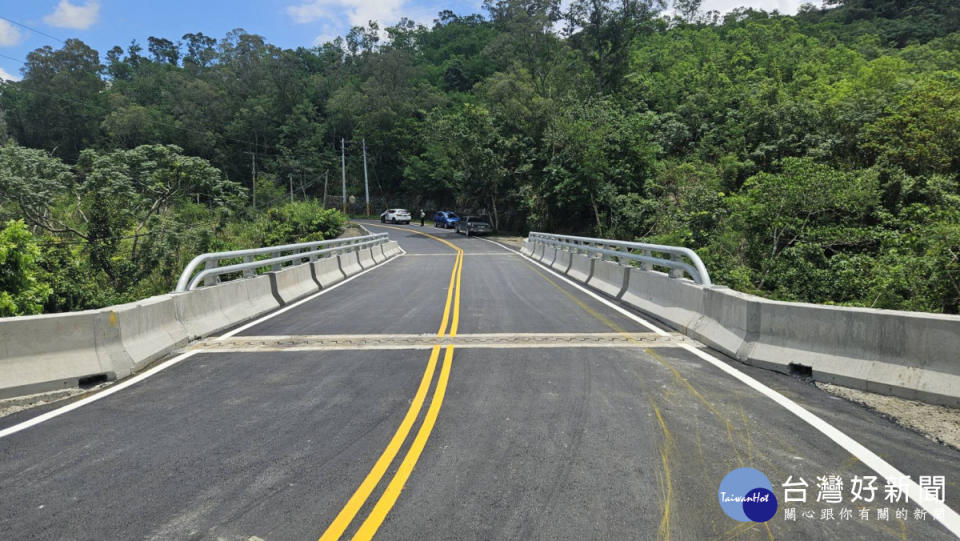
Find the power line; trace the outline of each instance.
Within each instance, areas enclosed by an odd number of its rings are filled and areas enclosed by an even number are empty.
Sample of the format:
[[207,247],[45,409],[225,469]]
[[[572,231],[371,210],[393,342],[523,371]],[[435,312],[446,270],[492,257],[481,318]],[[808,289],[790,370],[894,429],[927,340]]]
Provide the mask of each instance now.
[[64,40],[41,31],[30,27],[19,22],[0,15],[0,19],[1,19],[43,36],[53,39],[62,43],[65,43]]
[[25,60],[16,58],[2,54],[0,54],[0,58],[1,57],[18,62],[22,62],[21,63],[25,62]]

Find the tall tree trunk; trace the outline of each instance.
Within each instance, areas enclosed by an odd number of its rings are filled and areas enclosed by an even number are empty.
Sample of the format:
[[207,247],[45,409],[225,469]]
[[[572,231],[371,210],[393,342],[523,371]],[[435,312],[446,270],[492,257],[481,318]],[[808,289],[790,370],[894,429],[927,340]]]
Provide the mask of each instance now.
[[590,194],[590,198],[594,213],[596,222],[596,229],[598,238],[603,236],[601,221],[597,203],[594,196],[592,192]]

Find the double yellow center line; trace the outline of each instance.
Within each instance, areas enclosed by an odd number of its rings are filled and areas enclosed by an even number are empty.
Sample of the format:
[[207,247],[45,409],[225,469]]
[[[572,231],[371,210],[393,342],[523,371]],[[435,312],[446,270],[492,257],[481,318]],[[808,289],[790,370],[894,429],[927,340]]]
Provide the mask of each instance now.
[[[442,346],[436,344],[432,349],[427,366],[413,400],[405,416],[385,449],[361,484],[320,538],[320,541],[334,541],[341,537],[381,480],[407,438],[419,415],[431,385]],[[453,358],[454,346],[447,345],[439,377],[427,412],[402,462],[372,510],[354,535],[354,540],[367,540],[372,538],[394,505],[418,460],[432,431],[444,398]],[[442,321],[437,336],[456,336],[459,322],[461,277],[463,260],[463,251],[452,243],[435,236],[414,231],[419,234],[432,238],[453,248],[457,254],[450,280]]]

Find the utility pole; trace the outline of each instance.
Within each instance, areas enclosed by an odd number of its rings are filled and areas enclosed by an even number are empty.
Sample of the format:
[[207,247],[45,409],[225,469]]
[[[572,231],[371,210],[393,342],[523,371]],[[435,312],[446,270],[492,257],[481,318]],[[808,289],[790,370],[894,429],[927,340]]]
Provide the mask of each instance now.
[[323,208],[326,209],[327,207],[328,181],[330,179],[328,178],[329,170],[327,169],[324,174],[325,174],[324,188],[323,195]]
[[289,188],[290,196],[290,202],[293,203],[294,201],[293,180],[293,175],[292,173],[288,173]]
[[348,204],[347,199],[346,181],[345,170],[345,142],[344,138],[341,138],[341,147],[342,169],[342,204],[343,212],[346,216],[348,210],[347,205]]
[[363,155],[364,181],[365,185],[366,207],[366,216],[370,217],[370,205],[369,190],[367,170],[366,152],[365,143],[365,138],[362,139]]
[[252,161],[251,171],[252,179],[252,187],[251,191],[252,197],[252,205],[255,210],[256,208],[256,166],[255,164],[256,152],[243,152],[251,155]]

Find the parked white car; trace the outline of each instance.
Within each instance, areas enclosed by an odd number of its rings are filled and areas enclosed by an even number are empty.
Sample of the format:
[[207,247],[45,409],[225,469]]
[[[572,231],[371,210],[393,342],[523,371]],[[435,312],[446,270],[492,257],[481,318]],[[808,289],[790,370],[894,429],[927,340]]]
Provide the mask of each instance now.
[[411,220],[411,216],[408,210],[404,209],[388,209],[380,215],[381,223],[386,223],[388,222],[396,224],[409,224]]

